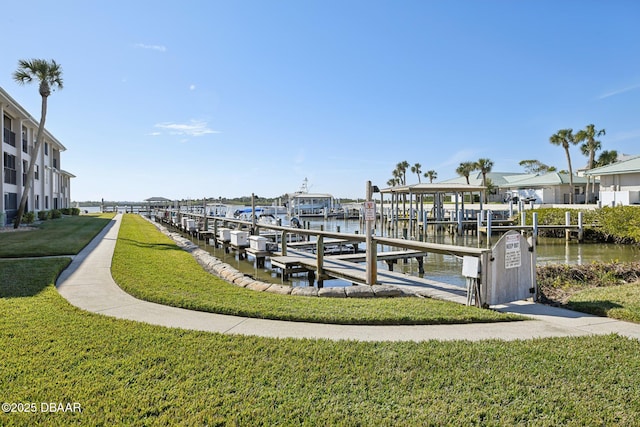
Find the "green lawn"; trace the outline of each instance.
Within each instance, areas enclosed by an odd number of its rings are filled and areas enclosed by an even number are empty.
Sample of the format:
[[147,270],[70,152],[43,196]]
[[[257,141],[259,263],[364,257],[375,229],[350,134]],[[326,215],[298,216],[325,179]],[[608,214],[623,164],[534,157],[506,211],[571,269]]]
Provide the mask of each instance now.
[[[616,336],[541,339],[521,341],[382,343],[318,340],[273,339],[177,330],[111,318],[75,309],[58,294],[52,283],[69,262],[68,257],[22,260],[0,260],[0,403],[9,403],[8,409],[35,408],[35,413],[0,412],[0,426],[133,425],[252,425],[320,426],[333,425],[538,425],[543,426],[636,425],[640,415],[640,341]],[[82,408],[82,413],[42,413],[53,402]],[[154,246],[131,236],[118,242],[118,251],[130,244],[143,248]],[[166,263],[172,265],[176,251],[166,241]]]
[[38,229],[28,231],[8,232],[0,233],[0,258],[15,257],[66,255],[76,254],[96,235],[102,230],[114,214],[97,215],[86,216],[66,216],[57,219],[44,221],[35,227]]
[[[311,426],[342,425],[634,425],[640,417],[640,342],[615,336],[547,339],[510,342],[491,341],[479,342],[371,343],[342,341],[257,338],[177,330],[109,318],[77,310],[58,295],[51,283],[68,261],[62,258],[21,261],[0,261],[0,367],[0,402],[36,403],[37,413],[0,413],[0,425],[307,425]],[[83,413],[39,413],[41,402],[79,403]]]
[[568,308],[601,316],[639,323],[640,323],[640,284],[634,283],[598,288],[592,288],[580,291],[570,297],[567,304]]
[[342,299],[281,295],[250,290],[230,284],[204,271],[190,254],[182,250],[169,238],[157,230],[155,226],[139,216],[130,214],[124,216],[113,260],[112,273],[115,280],[125,291],[138,298],[163,304],[203,311],[260,318],[343,324],[431,324],[487,322],[522,320],[521,317],[438,300],[418,298],[378,298],[364,299],[352,298]]

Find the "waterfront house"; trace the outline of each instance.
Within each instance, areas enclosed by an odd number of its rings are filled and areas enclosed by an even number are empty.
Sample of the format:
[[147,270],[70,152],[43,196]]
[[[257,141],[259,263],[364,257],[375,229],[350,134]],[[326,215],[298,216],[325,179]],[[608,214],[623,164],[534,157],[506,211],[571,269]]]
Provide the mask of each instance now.
[[[520,200],[529,201],[539,204],[566,204],[570,203],[570,195],[571,191],[569,174],[560,172],[549,172],[545,174],[540,174],[517,176],[512,177],[505,183],[499,186],[501,193],[505,195],[505,200],[516,197]],[[585,203],[585,191],[587,183],[587,178],[573,175],[574,197],[574,203]],[[596,192],[599,184],[596,182]]]
[[[3,178],[0,182],[0,191],[3,196],[0,200],[0,227],[10,223],[17,213],[29,165],[35,146],[39,122],[35,119],[0,86],[0,118],[3,130],[2,147],[2,156]],[[36,160],[33,185],[30,192],[25,211],[37,212],[43,210],[59,209],[71,207],[70,184],[74,175],[61,169],[62,152],[66,150],[63,144],[45,129],[44,134],[44,143]]]
[[589,170],[585,172],[585,175],[595,177],[600,179],[599,200],[602,206],[610,206],[623,205],[640,204],[640,156],[634,156],[618,162]]
[[[489,202],[505,202],[522,200],[539,204],[569,204],[570,186],[569,173],[551,172],[542,174],[491,172],[486,175],[490,193],[488,198]],[[585,197],[586,178],[573,175],[574,193],[574,203],[584,203]],[[482,185],[482,174],[473,172],[469,177],[469,185]],[[457,177],[441,183],[466,183],[466,177]]]
[[[510,193],[505,194],[500,190],[506,185],[514,181],[525,178],[535,176],[535,174],[518,173],[508,172],[490,172],[486,174],[488,193],[487,197],[489,202],[502,202],[511,197]],[[469,184],[475,186],[483,186],[483,178],[482,173],[478,171],[473,171],[469,177]],[[439,182],[442,184],[466,184],[467,182],[466,177],[460,176],[451,179]]]

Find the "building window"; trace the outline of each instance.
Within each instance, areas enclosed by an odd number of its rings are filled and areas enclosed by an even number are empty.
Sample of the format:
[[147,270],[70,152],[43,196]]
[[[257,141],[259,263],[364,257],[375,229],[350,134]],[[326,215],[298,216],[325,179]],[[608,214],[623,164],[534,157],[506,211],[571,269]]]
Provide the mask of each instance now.
[[16,146],[16,136],[14,132],[7,128],[4,128],[3,138],[4,142],[14,147]]
[[27,177],[28,166],[28,162],[25,160],[22,161],[23,166],[22,175],[22,184],[23,186],[26,185]]
[[17,177],[16,164],[16,156],[4,152],[3,161],[4,159],[4,183],[11,184],[16,184]]
[[49,196],[45,196],[45,210],[48,210],[49,208]]
[[35,208],[36,210],[40,210],[40,197],[37,193],[35,196]]
[[39,180],[39,165],[34,165],[34,178],[35,180]]
[[23,127],[22,134],[22,150],[24,153],[28,153],[28,143],[27,132]]
[[49,146],[47,142],[45,142],[44,145],[44,152],[45,156],[48,155],[49,150]]
[[16,143],[16,137],[15,133],[11,131],[12,123],[12,119],[6,115],[4,117],[3,140],[6,143],[14,147],[15,147]]
[[8,210],[15,210],[18,208],[17,197],[17,193],[5,193],[4,195],[4,199],[5,209]]

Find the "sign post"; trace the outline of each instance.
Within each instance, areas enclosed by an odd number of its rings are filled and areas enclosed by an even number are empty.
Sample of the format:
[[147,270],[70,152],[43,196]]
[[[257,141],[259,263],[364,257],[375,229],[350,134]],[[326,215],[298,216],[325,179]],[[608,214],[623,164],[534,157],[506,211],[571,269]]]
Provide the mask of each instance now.
[[371,181],[367,181],[366,190],[366,199],[364,204],[366,241],[366,285],[374,285],[377,281],[377,255],[376,251],[377,247],[372,235],[373,231],[373,223],[375,220],[376,215],[375,210],[375,201],[372,200],[372,186]]

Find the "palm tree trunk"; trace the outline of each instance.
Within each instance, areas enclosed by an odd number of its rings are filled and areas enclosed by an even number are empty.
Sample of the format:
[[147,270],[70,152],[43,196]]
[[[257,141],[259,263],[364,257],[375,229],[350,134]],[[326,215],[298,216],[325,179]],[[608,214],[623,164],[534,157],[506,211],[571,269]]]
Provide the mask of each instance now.
[[36,139],[36,143],[32,155],[31,153],[28,171],[26,177],[26,182],[23,183],[23,191],[19,207],[16,218],[14,222],[14,228],[18,228],[20,226],[26,207],[26,203],[30,192],[33,185],[34,177],[35,163],[37,162],[39,153],[44,140],[43,136],[47,110],[47,96],[42,96],[41,113],[41,118],[38,129]]
[[571,162],[569,150],[568,145],[565,149],[568,165],[569,172],[570,188],[570,193],[569,202],[570,204],[574,204],[574,192],[573,175]]

